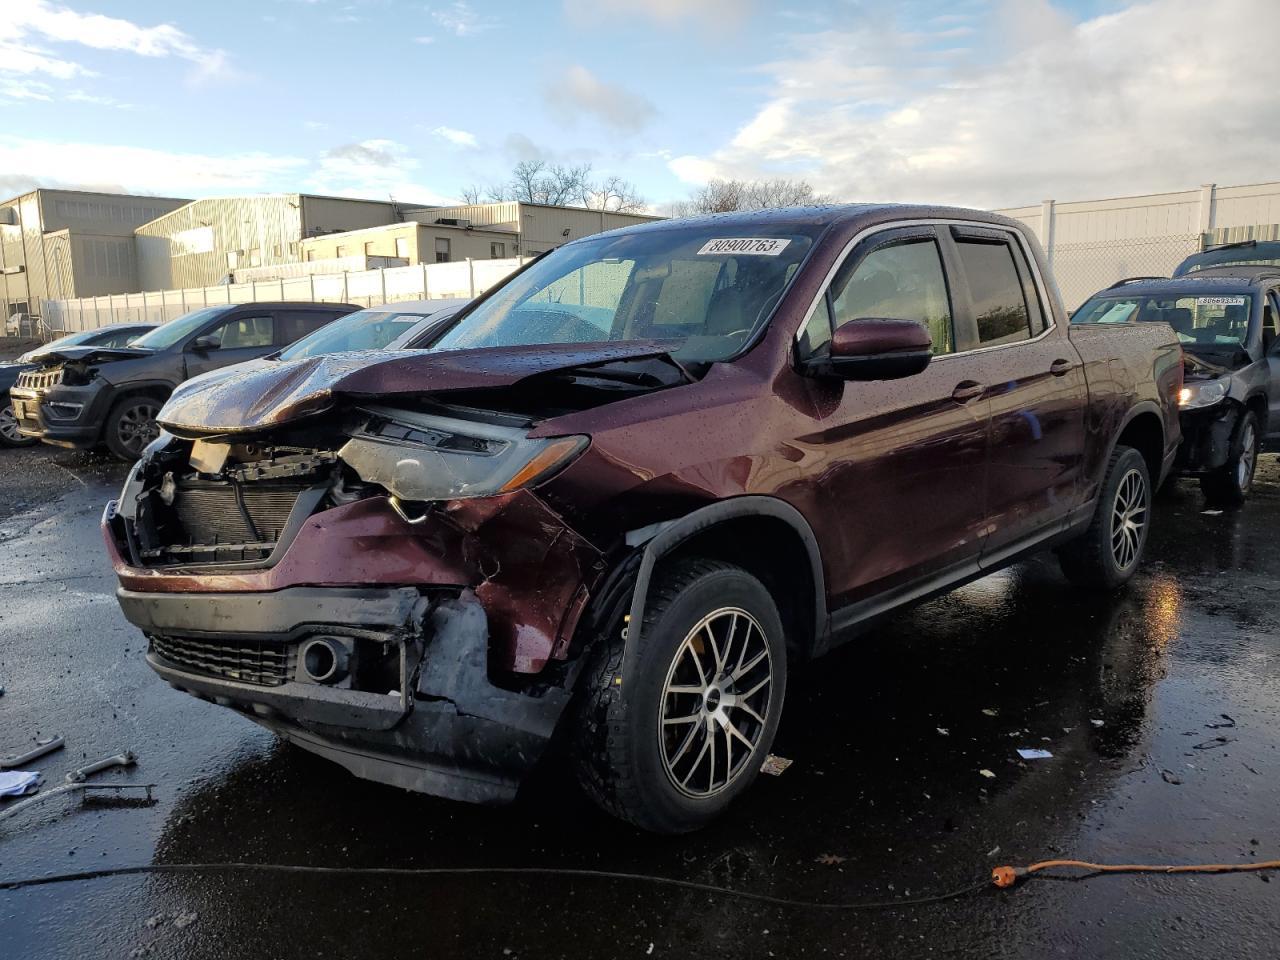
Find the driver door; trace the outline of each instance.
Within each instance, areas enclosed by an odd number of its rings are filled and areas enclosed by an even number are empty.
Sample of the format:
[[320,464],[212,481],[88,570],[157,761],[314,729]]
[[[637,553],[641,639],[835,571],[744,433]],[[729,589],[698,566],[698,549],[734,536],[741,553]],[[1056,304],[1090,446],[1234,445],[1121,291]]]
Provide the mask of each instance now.
[[[201,334],[186,346],[184,353],[186,373],[189,378],[205,372],[266,355],[275,349],[274,319],[272,315],[255,313],[233,316]],[[195,342],[214,337],[218,346],[207,348],[197,348]]]
[[1280,299],[1277,289],[1273,288],[1266,296],[1263,312],[1262,345],[1267,364],[1269,379],[1268,395],[1267,440],[1274,441],[1280,438]]

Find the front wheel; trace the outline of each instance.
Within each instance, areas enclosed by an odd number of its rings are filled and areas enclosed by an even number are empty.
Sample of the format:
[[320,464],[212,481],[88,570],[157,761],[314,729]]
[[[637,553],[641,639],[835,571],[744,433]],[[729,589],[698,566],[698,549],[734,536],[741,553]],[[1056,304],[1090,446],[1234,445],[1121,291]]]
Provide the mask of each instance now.
[[652,588],[631,676],[621,676],[624,641],[620,636],[605,642],[586,677],[574,733],[573,756],[583,790],[605,811],[651,832],[674,834],[695,830],[720,815],[755,779],[772,743],[783,706],[787,664],[783,629],[776,605],[761,582],[737,566],[716,561],[692,559],[674,563]]
[[37,438],[25,437],[18,430],[18,422],[15,416],[12,402],[8,400],[7,395],[0,410],[0,445],[11,447],[28,446],[38,442]]
[[1130,447],[1118,445],[1112,453],[1101,487],[1098,502],[1090,526],[1083,535],[1059,549],[1058,556],[1064,575],[1075,584],[1091,588],[1114,589],[1130,579],[1139,566],[1146,544],[1151,518],[1151,481],[1145,460],[1138,451]]
[[146,446],[158,436],[159,428],[156,419],[162,404],[152,396],[136,396],[123,398],[113,407],[105,425],[104,440],[111,453],[121,460],[130,461],[137,460]]
[[1238,507],[1244,503],[1251,489],[1256,467],[1261,437],[1257,415],[1250,411],[1245,413],[1231,442],[1227,461],[1222,468],[1201,478],[1200,483],[1202,491],[1209,503],[1216,506]]

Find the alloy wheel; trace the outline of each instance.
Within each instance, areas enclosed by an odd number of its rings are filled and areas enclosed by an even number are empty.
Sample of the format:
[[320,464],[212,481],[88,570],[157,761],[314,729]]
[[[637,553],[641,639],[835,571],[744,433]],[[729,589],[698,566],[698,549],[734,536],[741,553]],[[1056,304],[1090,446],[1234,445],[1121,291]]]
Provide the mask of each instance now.
[[1148,497],[1147,484],[1140,471],[1131,468],[1122,478],[1118,486],[1113,508],[1111,527],[1111,542],[1113,557],[1120,570],[1127,570],[1137,559],[1148,517]]
[[14,414],[12,403],[8,403],[0,411],[0,437],[13,444],[21,443],[26,439],[18,432],[18,422]]
[[1237,486],[1242,492],[1247,490],[1250,485],[1256,461],[1257,436],[1252,421],[1245,423],[1241,439],[1241,453],[1237,464],[1236,473]]
[[152,441],[158,436],[159,429],[155,419],[160,409],[155,404],[141,403],[133,406],[124,411],[119,420],[117,428],[117,435],[122,446],[133,454],[138,454]]
[[676,651],[664,685],[657,729],[661,757],[668,777],[680,792],[695,799],[715,796],[729,787],[746,769],[766,729],[775,667],[764,632],[758,621],[741,608],[727,607],[710,612],[693,627]]

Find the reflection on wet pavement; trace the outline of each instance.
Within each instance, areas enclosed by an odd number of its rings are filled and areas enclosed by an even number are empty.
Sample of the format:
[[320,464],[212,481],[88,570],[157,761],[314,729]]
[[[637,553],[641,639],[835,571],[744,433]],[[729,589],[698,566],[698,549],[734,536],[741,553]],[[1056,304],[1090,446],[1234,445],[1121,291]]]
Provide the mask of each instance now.
[[[468,807],[357,781],[335,766],[278,743],[246,720],[168,690],[144,668],[140,642],[118,615],[92,519],[119,479],[92,475],[53,513],[17,516],[0,530],[13,537],[0,569],[6,595],[0,626],[1,751],[37,730],[64,732],[71,747],[42,768],[54,778],[81,759],[131,746],[142,760],[132,778],[160,783],[161,803],[149,810],[54,808],[0,834],[0,877],[139,862],[241,861],[364,866],[558,866],[638,872],[822,901],[919,897],[964,886],[999,865],[1065,855],[1116,861],[1236,861],[1280,856],[1277,593],[1280,469],[1267,457],[1255,498],[1241,513],[1206,514],[1195,485],[1184,484],[1160,502],[1146,571],[1126,592],[1103,598],[1070,589],[1049,559],[1026,563],[896,617],[830,656],[795,672],[775,752],[795,762],[780,778],[764,777],[724,821],[691,838],[645,837],[595,812],[550,762],[514,808]],[[1257,876],[1040,882],[936,906],[859,915],[776,908],[633,882],[496,878],[388,879],[211,874],[113,879],[0,894],[0,954],[209,957],[426,955],[435,956],[692,956],[714,951],[736,956],[1185,956],[1266,954],[1275,940],[1279,886]],[[1048,749],[1049,759],[1022,761],[1017,748]]]

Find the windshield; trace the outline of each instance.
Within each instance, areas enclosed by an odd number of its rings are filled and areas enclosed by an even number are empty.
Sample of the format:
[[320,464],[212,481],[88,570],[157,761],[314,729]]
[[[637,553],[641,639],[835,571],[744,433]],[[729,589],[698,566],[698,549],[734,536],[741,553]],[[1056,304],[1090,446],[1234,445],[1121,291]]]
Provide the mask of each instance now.
[[1173,276],[1182,276],[1198,270],[1213,267],[1252,266],[1273,266],[1280,267],[1280,241],[1245,241],[1239,244],[1231,244],[1188,256],[1174,271]]
[[435,345],[433,350],[614,341],[660,340],[673,355],[684,361],[719,361],[734,355],[771,314],[821,228],[808,224],[790,222],[752,225],[700,225],[683,229],[666,228],[581,241],[556,250],[512,279],[474,309]]
[[196,331],[210,320],[229,310],[228,306],[220,306],[206,308],[189,313],[161,325],[135,341],[131,346],[155,350],[163,350],[175,345]]
[[382,305],[376,308],[355,312],[339,319],[302,338],[278,354],[279,360],[292,360],[339,352],[383,349],[414,326],[430,315],[432,311],[399,312]]
[[1165,322],[1173,328],[1183,346],[1188,348],[1223,349],[1242,349],[1247,343],[1251,308],[1253,296],[1249,294],[1234,295],[1094,297],[1075,312],[1071,320],[1072,324],[1103,324],[1137,322]]

